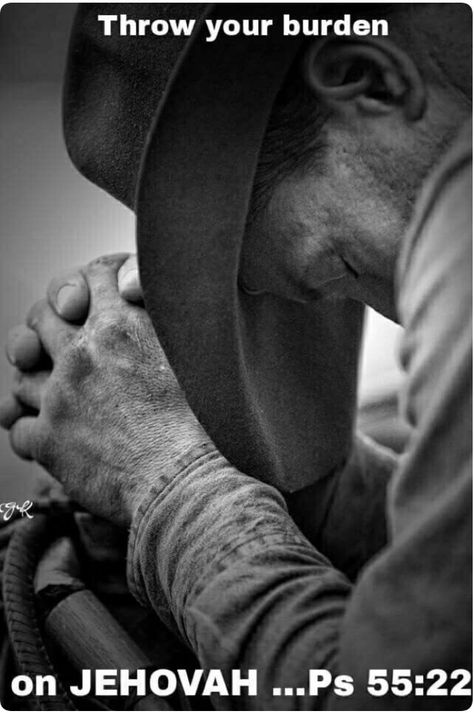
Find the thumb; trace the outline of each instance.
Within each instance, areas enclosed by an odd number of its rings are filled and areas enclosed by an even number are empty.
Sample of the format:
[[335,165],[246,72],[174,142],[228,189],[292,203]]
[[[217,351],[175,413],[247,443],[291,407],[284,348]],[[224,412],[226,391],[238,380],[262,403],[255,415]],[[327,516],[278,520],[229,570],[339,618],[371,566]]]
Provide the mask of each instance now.
[[131,255],[125,262],[120,269],[118,273],[118,290],[121,297],[129,302],[136,304],[142,303],[143,299],[143,295],[139,275],[137,259],[136,255]]

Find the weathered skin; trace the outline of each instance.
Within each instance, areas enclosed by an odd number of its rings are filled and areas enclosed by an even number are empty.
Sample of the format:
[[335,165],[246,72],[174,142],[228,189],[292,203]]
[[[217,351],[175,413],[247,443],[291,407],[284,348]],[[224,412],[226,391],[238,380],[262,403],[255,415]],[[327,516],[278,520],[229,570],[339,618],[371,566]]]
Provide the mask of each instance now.
[[[89,288],[85,274],[87,267],[77,267],[53,278],[47,287],[47,298],[50,306],[64,321],[83,325],[87,317],[90,303]],[[44,350],[37,332],[24,323],[13,327],[8,333],[6,345],[6,354],[9,362],[19,370],[15,375],[15,381],[21,380],[21,371],[29,372],[32,379],[38,381],[46,378],[51,365],[49,357]],[[142,304],[142,294],[136,256],[132,254],[126,258],[117,275],[118,291],[123,299],[133,304]],[[0,421],[7,429],[19,418],[27,412],[28,407],[11,394],[0,402]],[[42,374],[32,374],[32,372],[45,372]],[[22,389],[26,389],[24,379]]]
[[[144,308],[127,303],[118,292],[117,273],[128,256],[120,255],[97,259],[81,272],[90,296],[89,314],[83,325],[77,326],[60,319],[46,300],[34,304],[27,318],[28,327],[35,330],[52,362],[52,369],[27,374],[18,370],[13,391],[17,401],[38,412],[38,416],[26,416],[15,421],[10,430],[11,445],[19,456],[36,460],[64,485],[66,492],[90,511],[122,526],[128,526],[141,493],[151,486],[155,477],[192,447],[209,439],[193,415],[158,343],[150,320]],[[0,419],[3,425],[14,420],[13,408],[10,401],[0,409]],[[68,443],[67,449],[57,448],[59,443]],[[56,292],[54,284],[49,296]],[[108,497],[103,497],[105,486]]]
[[[374,44],[374,39],[315,43],[305,57],[304,76],[319,105],[328,112],[322,131],[319,125],[312,160],[292,172],[279,171],[264,210],[257,211],[244,240],[241,271],[244,284],[255,292],[266,292],[288,300],[309,301],[327,293],[361,299],[391,318],[397,318],[393,297],[394,263],[421,182],[471,112],[470,73],[459,75],[459,66],[467,66],[471,48],[467,6],[455,3],[450,5],[416,5],[408,18],[404,11],[393,15],[389,40]],[[60,479],[59,466],[68,466],[71,452],[84,465],[95,467],[78,473],[74,465],[70,472],[88,482],[102,467],[103,442],[115,438],[114,429],[124,428],[125,446],[117,448],[115,468],[107,463],[91,490],[106,499],[110,491],[100,488],[110,474],[111,501],[120,502],[117,472],[128,466],[132,491],[136,472],[155,463],[147,433],[148,417],[161,432],[152,442],[172,454],[176,438],[185,450],[199,429],[160,351],[145,312],[128,304],[118,294],[116,272],[127,257],[121,256],[111,279],[112,262],[96,262],[84,273],[92,294],[92,309],[83,327],[64,323],[46,302],[33,310],[33,323],[46,350],[52,352],[53,371],[22,372],[14,394],[1,409],[0,422],[10,427],[14,449],[23,456],[39,458]],[[57,418],[58,404],[71,416],[58,425],[55,447],[51,447],[51,420]],[[19,419],[19,397],[40,416]],[[29,334],[11,351],[26,349],[38,350]],[[132,411],[139,416],[141,433],[135,433],[126,416]],[[60,311],[62,301],[58,287],[53,285],[50,297]],[[437,30],[450,26],[450,44],[445,46]],[[93,301],[106,292],[108,297],[98,313]],[[98,275],[108,276],[108,288],[99,286]],[[75,290],[69,308],[77,319]],[[141,382],[153,374],[153,384],[146,389]],[[159,399],[155,403],[149,388],[158,388]],[[86,508],[90,506],[88,494],[80,497]],[[156,376],[160,365],[163,369],[163,384]],[[75,399],[83,399],[83,416]],[[104,408],[99,422],[94,410]],[[82,427],[82,452],[77,445]],[[69,453],[56,454],[66,444]],[[341,65],[348,71],[334,73]],[[187,425],[191,426],[189,434],[183,438]],[[144,448],[140,461],[137,447]],[[94,380],[103,378],[100,388]],[[82,295],[84,282],[77,287]],[[73,477],[70,487],[78,487]]]

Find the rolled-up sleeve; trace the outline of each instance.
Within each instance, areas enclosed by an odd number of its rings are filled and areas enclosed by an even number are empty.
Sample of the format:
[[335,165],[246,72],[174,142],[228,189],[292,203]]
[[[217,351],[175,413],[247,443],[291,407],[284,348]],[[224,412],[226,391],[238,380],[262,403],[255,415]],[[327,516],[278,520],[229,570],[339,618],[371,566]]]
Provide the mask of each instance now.
[[[215,699],[217,708],[252,709],[264,708],[285,709],[292,703],[287,697],[273,697],[273,687],[307,686],[309,667],[331,669],[337,646],[340,622],[351,586],[346,578],[304,538],[288,515],[283,497],[273,488],[240,473],[209,446],[188,453],[187,461],[169,484],[150,494],[137,513],[130,538],[129,563],[129,581],[136,596],[145,604],[149,605],[189,643],[204,668],[219,668],[230,681],[231,669],[258,669],[258,695]],[[308,696],[300,700],[300,708],[312,708],[315,704]]]

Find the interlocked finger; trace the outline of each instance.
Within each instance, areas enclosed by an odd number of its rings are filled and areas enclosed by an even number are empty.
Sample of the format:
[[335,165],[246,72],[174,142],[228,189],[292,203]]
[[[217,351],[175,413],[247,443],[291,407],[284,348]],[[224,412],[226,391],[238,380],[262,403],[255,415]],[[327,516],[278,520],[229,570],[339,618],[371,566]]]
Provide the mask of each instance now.
[[51,373],[48,371],[43,371],[28,373],[17,371],[15,375],[13,387],[13,394],[19,402],[30,409],[40,411],[43,397],[48,379]]
[[8,333],[6,347],[6,351],[7,357],[10,363],[20,369],[26,371],[36,369],[47,360],[47,356],[43,350],[41,342],[37,333],[25,324],[14,326]]
[[27,410],[12,393],[0,401],[0,427],[9,430],[16,421],[27,414]]
[[59,354],[71,341],[77,333],[79,328],[66,322],[57,315],[53,310],[47,300],[43,300],[33,305],[27,317],[27,324],[37,333],[45,351],[54,360]]
[[47,297],[50,305],[55,312],[63,319],[72,323],[82,323],[86,320],[89,309],[90,297],[88,284],[81,268],[78,267],[64,274],[53,278],[48,286],[47,293]]
[[27,460],[33,460],[36,458],[38,443],[38,417],[28,416],[19,419],[13,425],[10,430],[10,443],[13,450],[20,458]]

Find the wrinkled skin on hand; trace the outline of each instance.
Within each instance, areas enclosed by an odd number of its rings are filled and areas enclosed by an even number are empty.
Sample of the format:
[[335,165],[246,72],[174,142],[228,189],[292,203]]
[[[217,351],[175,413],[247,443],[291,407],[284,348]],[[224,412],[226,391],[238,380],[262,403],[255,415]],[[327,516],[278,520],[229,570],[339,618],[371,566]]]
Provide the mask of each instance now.
[[9,423],[2,417],[3,424],[10,428],[11,445],[19,456],[36,460],[63,484],[68,495],[92,512],[120,525],[129,525],[133,514],[143,495],[162,474],[175,466],[176,460],[191,448],[209,440],[192,412],[157,340],[150,320],[143,308],[126,302],[118,292],[117,274],[127,256],[121,255],[97,259],[82,272],[87,281],[90,304],[88,316],[83,325],[74,325],[61,319],[46,299],[34,305],[27,318],[27,326],[36,333],[52,364],[51,370],[17,371],[13,393],[16,400],[29,408],[35,415],[21,415]]
[[[54,277],[49,284],[47,290],[47,299],[52,309],[65,321],[78,324],[83,324],[87,317],[90,304],[89,286],[85,274],[85,268],[79,267]],[[19,324],[10,330],[7,338],[6,349],[7,358],[12,365],[23,371],[39,370],[42,366],[47,365],[49,361],[43,349],[37,333],[25,324]],[[117,274],[118,292],[123,299],[133,304],[143,305],[143,299],[136,254],[125,255],[115,256],[124,260]]]

